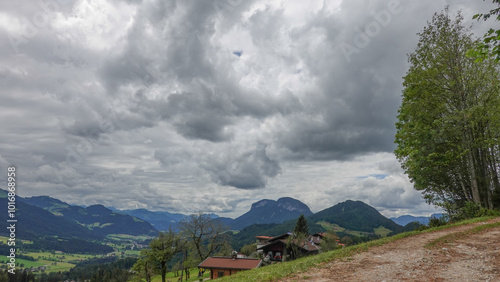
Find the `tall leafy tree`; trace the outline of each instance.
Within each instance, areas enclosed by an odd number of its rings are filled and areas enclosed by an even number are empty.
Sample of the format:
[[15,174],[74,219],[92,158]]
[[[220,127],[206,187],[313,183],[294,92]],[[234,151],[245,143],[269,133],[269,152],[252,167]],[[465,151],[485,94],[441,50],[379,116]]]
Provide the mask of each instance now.
[[134,266],[135,270],[143,274],[146,281],[151,281],[151,275],[156,271],[160,272],[162,278],[162,282],[166,282],[167,264],[175,255],[183,250],[184,243],[177,234],[170,230],[167,232],[160,232],[158,237],[154,239],[150,242],[148,250],[141,251],[141,256],[142,256]]
[[417,190],[421,191],[428,202],[445,207],[450,213],[470,202],[489,208],[498,207],[494,200],[494,195],[500,192],[498,180],[499,166],[500,107],[499,88],[500,76],[497,69],[498,65],[490,58],[476,63],[473,58],[465,56],[467,52],[477,43],[462,24],[463,17],[459,14],[453,19],[442,13],[434,15],[432,19],[419,35],[420,39],[416,49],[408,58],[410,67],[404,79],[403,101],[398,114],[395,154]]
[[152,253],[151,254],[151,249],[142,249],[140,252],[140,257],[136,263],[134,264],[133,269],[138,276],[141,280],[145,278],[146,282],[151,282],[152,277],[157,271],[157,265],[156,260]]

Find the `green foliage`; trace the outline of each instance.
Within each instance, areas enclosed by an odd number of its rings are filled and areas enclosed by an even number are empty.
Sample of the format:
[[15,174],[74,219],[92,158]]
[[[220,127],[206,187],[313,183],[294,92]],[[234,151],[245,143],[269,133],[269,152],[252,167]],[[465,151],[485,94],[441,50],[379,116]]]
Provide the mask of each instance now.
[[141,250],[141,257],[134,266],[134,270],[138,272],[140,277],[144,277],[146,281],[150,281],[152,274],[159,272],[161,275],[162,281],[165,282],[165,277],[167,272],[168,262],[177,254],[181,252],[185,249],[185,244],[177,234],[170,230],[166,232],[160,232],[157,238],[151,240],[149,245],[150,249]]
[[453,220],[458,221],[456,220],[461,220],[478,217],[493,216],[500,216],[500,212],[482,207],[475,203],[468,201],[462,206],[458,207],[448,208],[450,210],[454,212],[448,215]]
[[140,253],[140,257],[137,261],[133,266],[132,270],[136,273],[137,278],[142,281],[144,278],[147,282],[151,282],[151,279],[154,274],[158,273],[158,265],[153,254],[152,253],[151,249],[143,249]]
[[417,230],[423,230],[427,228],[427,226],[422,224],[419,222],[413,221],[404,226],[405,233],[406,232]]
[[297,259],[306,255],[307,254],[302,251],[301,247],[308,238],[308,235],[303,233],[295,233],[288,237],[286,246],[287,252],[287,258],[284,258],[284,260],[293,260]]
[[297,220],[296,226],[295,226],[294,230],[294,234],[310,235],[309,234],[309,229],[307,221],[304,215],[302,213]]
[[[490,58],[494,58],[496,62],[500,62],[500,29],[495,29],[491,28],[484,34],[482,42],[478,42],[476,46],[468,51],[466,55],[476,58],[476,62],[481,62],[486,59]],[[498,7],[485,14],[477,14],[473,16],[473,19],[481,20],[482,19],[486,21],[492,16],[495,16],[496,21],[500,20],[500,7]],[[500,0],[493,0],[492,2],[500,6]]]
[[253,243],[254,244],[248,244],[243,246],[240,250],[240,252],[247,256],[249,256],[254,253],[256,252],[257,244]]
[[[109,257],[107,258],[98,258],[86,261],[78,264],[68,272],[63,273],[65,280],[71,280],[78,281],[76,280],[99,281],[126,281],[133,274],[129,271],[138,259],[134,258],[117,259],[116,257]],[[61,279],[56,281],[62,281]]]
[[432,217],[429,221],[428,225],[432,228],[435,227],[443,226],[447,224],[449,222],[446,219],[446,217],[442,217],[436,218],[438,217]]
[[493,207],[492,194],[500,189],[498,178],[499,169],[498,164],[500,152],[500,117],[499,112],[500,104],[499,85],[500,75],[497,69],[498,65],[490,59],[476,64],[474,59],[466,56],[466,52],[474,46],[475,41],[462,24],[462,17],[459,13],[454,20],[443,14],[435,14],[432,19],[419,35],[420,39],[415,51],[409,55],[410,68],[404,79],[403,101],[398,115],[395,153],[403,168],[413,183],[415,189],[421,191],[427,202],[444,207],[461,207],[470,201],[489,208]]
[[326,252],[334,250],[338,248],[339,247],[338,242],[339,239],[336,233],[332,231],[327,231],[322,239],[321,246],[321,252]]

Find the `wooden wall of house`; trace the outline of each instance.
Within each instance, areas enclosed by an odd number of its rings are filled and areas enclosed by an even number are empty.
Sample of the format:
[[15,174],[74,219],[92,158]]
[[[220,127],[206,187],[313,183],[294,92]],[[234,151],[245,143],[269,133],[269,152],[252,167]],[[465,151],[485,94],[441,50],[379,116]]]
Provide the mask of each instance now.
[[227,276],[234,274],[242,270],[234,269],[211,269],[211,279],[215,279],[219,278],[219,272],[223,272],[224,273],[223,275],[224,277]]

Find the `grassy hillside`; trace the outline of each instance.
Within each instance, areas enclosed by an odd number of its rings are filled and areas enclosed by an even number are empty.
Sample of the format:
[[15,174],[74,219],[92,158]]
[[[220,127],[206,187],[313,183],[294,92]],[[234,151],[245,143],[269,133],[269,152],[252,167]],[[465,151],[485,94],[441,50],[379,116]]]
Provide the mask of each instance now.
[[315,223],[326,222],[338,225],[346,229],[374,233],[376,229],[380,228],[381,226],[394,232],[398,233],[403,231],[403,227],[397,224],[396,223],[380,214],[376,209],[360,201],[353,201],[349,200],[321,211],[307,218],[309,223]]
[[[21,201],[16,201],[16,218],[18,221],[16,233],[17,238],[24,239],[30,239],[37,238],[41,236],[58,236],[68,238],[102,239],[104,236],[92,232],[86,228],[74,222],[55,215],[41,208],[27,204]],[[6,222],[8,213],[3,211],[0,215],[0,219],[2,222]],[[0,206],[7,207],[7,198],[0,198]],[[8,230],[4,228],[0,230],[0,235],[8,235]]]
[[[305,257],[297,260],[271,265],[248,271],[244,271],[231,276],[222,278],[221,281],[274,281],[297,273],[304,272],[313,267],[317,267],[322,263],[329,262],[336,259],[340,259],[349,257],[361,252],[367,251],[370,247],[379,246],[404,238],[415,235],[444,229],[467,224],[484,221],[495,217],[483,217],[462,221],[457,223],[428,229],[421,231],[415,231],[402,233],[389,237],[379,239],[349,247],[319,254],[314,256]],[[307,277],[303,277],[303,280],[307,280]],[[482,230],[480,227],[476,230]]]
[[[150,235],[157,235],[157,231],[150,223],[136,217],[129,215],[117,213],[101,205],[95,205],[87,207],[76,206],[70,205],[57,199],[47,196],[37,196],[26,198],[18,197],[18,202],[24,206],[30,206],[34,208],[40,208],[44,210],[44,214],[51,213],[52,215],[83,227],[87,230],[86,233],[92,233],[94,237],[103,237],[110,234]],[[31,217],[33,217],[31,210],[23,210]],[[81,233],[82,237],[87,238],[92,238],[85,236],[85,233]],[[53,227],[52,230],[62,229]]]

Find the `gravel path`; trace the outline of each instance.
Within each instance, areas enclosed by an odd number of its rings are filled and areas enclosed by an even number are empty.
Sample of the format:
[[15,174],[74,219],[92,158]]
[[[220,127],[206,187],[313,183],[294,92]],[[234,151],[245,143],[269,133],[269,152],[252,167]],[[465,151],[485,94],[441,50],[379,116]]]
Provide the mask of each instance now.
[[333,261],[279,281],[500,281],[500,225],[469,236],[470,237],[454,240],[450,243],[444,243],[436,247],[426,248],[424,246],[436,239],[450,234],[468,230],[480,225],[489,223],[500,222],[500,217],[489,221],[455,227],[444,230],[408,237],[382,246],[370,248],[367,252],[361,253],[349,258]]

